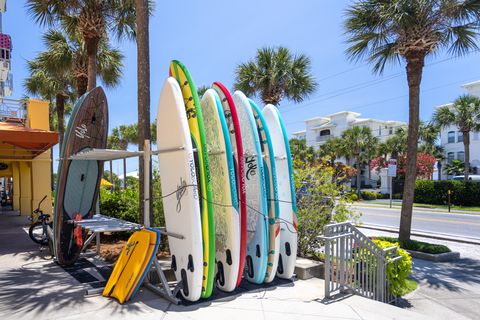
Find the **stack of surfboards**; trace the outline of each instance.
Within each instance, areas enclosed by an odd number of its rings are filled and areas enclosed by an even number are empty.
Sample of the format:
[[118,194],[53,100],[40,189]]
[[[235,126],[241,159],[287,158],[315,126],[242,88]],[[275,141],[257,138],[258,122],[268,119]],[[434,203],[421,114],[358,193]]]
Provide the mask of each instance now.
[[272,104],[262,109],[238,90],[232,96],[222,83],[215,82],[200,99],[193,81],[186,67],[175,59],[170,65],[169,77],[164,83],[158,107],[157,128],[157,142],[162,194],[167,196],[163,197],[166,228],[170,232],[181,235],[181,238],[168,236],[172,260],[172,268],[182,285],[180,291],[185,299],[191,301],[210,297],[214,286],[229,293],[239,286],[244,276],[250,282],[258,284],[272,282],[275,276],[287,279],[293,277],[297,248],[297,227],[292,165],[287,135],[278,111]]

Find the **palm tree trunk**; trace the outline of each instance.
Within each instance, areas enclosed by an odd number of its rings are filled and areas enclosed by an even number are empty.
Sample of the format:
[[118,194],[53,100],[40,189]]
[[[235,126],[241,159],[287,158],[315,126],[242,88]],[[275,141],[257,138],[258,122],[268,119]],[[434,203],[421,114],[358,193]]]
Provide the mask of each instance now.
[[123,188],[125,191],[126,187],[126,158],[124,158],[123,161],[123,175],[124,179],[123,184]]
[[470,132],[468,131],[464,131],[463,134],[464,153],[465,157],[464,162],[464,180],[467,181],[469,177],[470,165]]
[[[140,150],[143,150],[144,142],[146,139],[150,140],[150,71],[149,48],[149,27],[148,4],[148,0],[135,0],[136,12],[137,58],[137,72],[138,94],[138,112],[139,140],[138,142]],[[145,170],[143,161],[139,161],[139,178],[140,188],[139,192],[140,216],[140,222],[144,223],[144,191],[143,186],[145,182]],[[152,209],[150,206],[150,221],[153,221],[153,216]],[[152,195],[151,184],[150,185],[150,199]],[[152,199],[148,202],[152,205]],[[147,171],[151,173],[152,170]]]
[[96,61],[98,46],[98,39],[87,39],[86,41],[86,45],[88,60],[88,83],[87,90],[89,91],[95,88],[96,86],[96,73],[97,61]]
[[442,178],[442,174],[441,176],[442,170],[442,163],[441,161],[443,160],[437,160],[438,162],[438,167],[437,165],[438,173],[437,171],[438,177],[439,182]]
[[111,160],[109,161],[110,173],[110,183],[112,184],[111,189],[112,192],[114,189],[113,173],[113,161]]
[[85,77],[84,76],[76,78],[76,85],[77,97],[81,97],[82,95],[86,93],[88,86],[88,77]]
[[399,233],[399,241],[405,241],[410,239],[415,185],[416,175],[417,154],[419,134],[419,119],[420,97],[420,87],[424,63],[424,56],[416,56],[408,60],[406,70],[409,89],[409,116],[408,135],[407,148],[406,167],[402,206],[401,213]]
[[361,199],[361,183],[360,178],[361,174],[360,161],[360,157],[358,156],[356,157],[357,169],[356,183],[358,199]]
[[59,152],[61,152],[63,144],[64,134],[65,129],[64,122],[65,97],[61,94],[57,94],[56,97],[56,105],[57,119],[57,123],[59,138]]

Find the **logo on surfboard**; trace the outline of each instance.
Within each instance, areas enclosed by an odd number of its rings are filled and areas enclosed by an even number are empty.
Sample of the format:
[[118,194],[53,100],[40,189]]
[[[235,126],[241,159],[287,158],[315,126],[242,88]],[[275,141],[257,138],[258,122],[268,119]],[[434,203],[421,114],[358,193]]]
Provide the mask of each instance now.
[[86,138],[90,138],[87,134],[88,130],[87,126],[85,124],[81,124],[81,125],[76,127],[75,130],[75,135],[79,138],[83,139]]
[[247,166],[246,176],[247,180],[250,180],[250,177],[256,175],[257,166],[255,156],[251,156],[249,157],[245,157],[245,161]]

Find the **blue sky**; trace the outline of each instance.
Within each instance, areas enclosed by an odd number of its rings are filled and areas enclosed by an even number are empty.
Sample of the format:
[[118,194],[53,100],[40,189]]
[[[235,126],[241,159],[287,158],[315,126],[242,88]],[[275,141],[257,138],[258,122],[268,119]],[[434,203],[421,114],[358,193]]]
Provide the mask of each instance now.
[[[282,101],[280,108],[289,133],[304,129],[303,119],[346,110],[361,112],[363,117],[407,121],[408,117],[407,88],[403,65],[388,67],[382,76],[372,75],[370,67],[363,62],[355,63],[349,61],[344,53],[346,46],[343,30],[344,10],[351,1],[333,1],[301,0],[297,1],[275,0],[252,1],[188,0],[181,1],[164,0],[156,2],[156,8],[150,24],[151,74],[151,117],[155,119],[161,86],[168,73],[168,66],[171,59],[181,60],[188,67],[197,86],[219,81],[232,88],[235,68],[239,63],[254,57],[257,48],[264,46],[286,46],[294,52],[307,54],[312,60],[312,72],[319,84],[317,91],[305,103],[296,105],[288,101]],[[422,83],[421,118],[427,121],[431,117],[434,107],[451,101],[464,92],[460,85],[480,79],[480,53],[473,53],[466,57],[446,60],[449,56],[440,54],[428,60]],[[41,41],[42,28],[34,23],[26,11],[24,0],[9,0],[7,13],[3,17],[3,32],[11,35],[13,40],[14,99],[24,95],[22,81],[28,74],[24,62],[43,49]],[[137,120],[136,91],[136,43],[125,41],[117,44],[125,55],[124,74],[121,85],[117,89],[107,91],[110,110],[110,128],[126,123],[133,123]],[[129,170],[136,166],[135,161],[129,161]]]

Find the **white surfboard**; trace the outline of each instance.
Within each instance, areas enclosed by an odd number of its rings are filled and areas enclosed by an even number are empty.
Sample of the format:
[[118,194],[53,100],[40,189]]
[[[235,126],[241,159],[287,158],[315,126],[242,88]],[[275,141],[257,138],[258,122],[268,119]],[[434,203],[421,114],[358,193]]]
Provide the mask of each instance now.
[[185,238],[181,239],[169,236],[168,238],[170,250],[172,254],[172,268],[177,279],[182,281],[183,285],[181,292],[185,299],[191,301],[197,301],[200,297],[202,290],[203,266],[203,253],[201,219],[196,173],[194,160],[194,156],[182,93],[177,81],[172,76],[164,82],[158,107],[157,128],[157,142],[162,195],[173,194],[162,199],[165,217],[166,231],[178,234]]
[[233,291],[236,286],[238,274],[240,250],[240,218],[238,210],[238,198],[232,149],[227,124],[224,116],[220,99],[216,91],[212,89],[208,89],[204,94],[200,102],[204,119],[204,125],[210,164],[210,170],[214,208],[215,230],[216,266],[216,279],[217,287],[224,291],[229,292]]
[[259,137],[256,124],[248,98],[241,91],[236,91],[233,96],[234,101],[239,119],[242,136],[245,166],[245,179],[247,210],[247,237],[246,260],[246,272],[245,276],[247,280],[253,283],[260,284],[264,281],[267,267],[268,245],[267,241],[268,237],[268,214],[266,194],[266,188],[264,180],[264,169]]
[[277,271],[277,276],[285,279],[289,279],[293,276],[297,252],[297,224],[296,207],[292,165],[288,138],[277,108],[270,104],[264,107],[262,112],[269,129],[272,143],[277,174],[279,209],[280,231],[280,252]]

